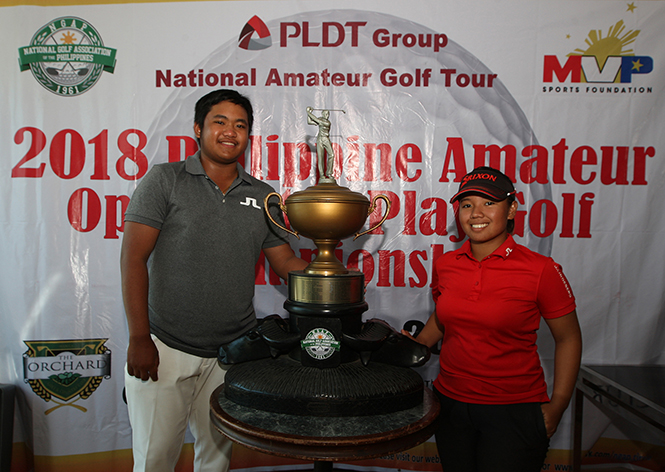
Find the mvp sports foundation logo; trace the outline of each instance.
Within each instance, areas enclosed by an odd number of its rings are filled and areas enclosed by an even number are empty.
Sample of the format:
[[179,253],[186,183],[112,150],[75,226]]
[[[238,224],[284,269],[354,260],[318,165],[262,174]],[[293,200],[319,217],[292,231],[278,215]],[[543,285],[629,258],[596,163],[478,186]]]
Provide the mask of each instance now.
[[114,73],[116,50],[104,46],[101,37],[94,27],[84,20],[74,17],[61,17],[45,25],[36,32],[28,46],[19,48],[19,65],[22,72],[30,69],[35,79],[46,89],[57,95],[70,97],[82,94],[96,84],[104,71]]
[[609,28],[605,37],[601,30],[591,30],[585,42],[589,46],[585,49],[579,48],[568,54],[564,61],[554,55],[544,55],[543,70],[543,93],[580,93],[609,95],[646,94],[652,93],[652,87],[644,84],[644,80],[637,81],[637,77],[646,76],[653,71],[653,57],[642,55],[635,55],[634,50],[629,48],[639,36],[640,30],[626,30],[625,23],[621,20]]
[[90,397],[100,384],[104,378],[108,379],[111,375],[111,352],[104,344],[108,339],[98,339],[43,341],[23,341],[29,348],[23,355],[24,381],[30,385],[33,391],[46,402],[54,402],[55,406],[45,411],[46,415],[64,406],[69,406],[84,412],[88,411],[85,407],[75,404],[78,400]]

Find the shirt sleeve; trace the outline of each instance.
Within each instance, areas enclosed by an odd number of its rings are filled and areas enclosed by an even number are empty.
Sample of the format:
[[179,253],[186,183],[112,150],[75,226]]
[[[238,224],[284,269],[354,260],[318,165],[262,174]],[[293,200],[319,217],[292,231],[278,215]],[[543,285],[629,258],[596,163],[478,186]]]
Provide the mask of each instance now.
[[129,204],[125,213],[125,221],[135,222],[147,225],[161,230],[162,225],[166,218],[169,206],[169,196],[171,191],[172,185],[171,179],[168,178],[168,171],[158,164],[151,168],[141,181],[133,193]]
[[542,316],[547,319],[557,318],[565,315],[573,311],[576,307],[575,298],[570,285],[564,274],[561,266],[550,258],[547,262],[541,275],[537,296],[537,303]]

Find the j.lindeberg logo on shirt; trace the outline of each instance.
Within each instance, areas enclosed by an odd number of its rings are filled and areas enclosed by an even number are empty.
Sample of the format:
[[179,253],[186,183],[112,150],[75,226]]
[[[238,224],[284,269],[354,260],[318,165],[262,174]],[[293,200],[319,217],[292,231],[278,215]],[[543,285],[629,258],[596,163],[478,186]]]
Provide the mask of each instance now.
[[241,205],[246,206],[252,206],[252,207],[260,210],[262,209],[257,203],[256,199],[250,197],[246,197],[245,201],[244,202],[240,202]]

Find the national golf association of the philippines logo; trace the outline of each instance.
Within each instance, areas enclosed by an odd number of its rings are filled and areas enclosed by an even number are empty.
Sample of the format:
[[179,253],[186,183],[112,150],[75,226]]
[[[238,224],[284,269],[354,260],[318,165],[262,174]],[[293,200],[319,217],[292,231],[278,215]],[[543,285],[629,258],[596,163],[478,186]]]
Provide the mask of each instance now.
[[310,331],[301,342],[301,347],[313,358],[319,360],[329,359],[336,351],[340,349],[340,342],[336,340],[333,334],[328,330],[324,328],[315,328]]
[[56,405],[44,412],[48,414],[62,407],[69,406],[86,413],[86,408],[75,403],[79,400],[84,400],[91,396],[101,383],[104,378],[108,379],[111,375],[111,351],[103,344],[109,339],[100,339],[39,341],[23,341],[29,348],[23,355],[24,381],[30,385],[34,393],[47,402],[52,402]]
[[101,37],[94,27],[84,20],[74,17],[61,17],[45,25],[34,34],[29,46],[19,48],[19,63],[21,71],[31,70],[35,79],[48,90],[60,96],[76,96],[82,94],[95,85],[104,71],[114,73],[116,50],[104,46]]
[[267,49],[272,45],[272,41],[268,27],[258,16],[253,16],[246,24],[242,30],[239,37],[238,44],[240,48],[253,51]]

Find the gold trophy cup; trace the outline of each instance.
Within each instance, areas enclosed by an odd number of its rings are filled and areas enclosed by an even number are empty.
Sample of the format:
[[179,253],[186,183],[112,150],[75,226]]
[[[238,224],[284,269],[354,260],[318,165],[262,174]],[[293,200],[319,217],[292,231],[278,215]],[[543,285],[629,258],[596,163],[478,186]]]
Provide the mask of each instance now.
[[[318,249],[318,256],[304,270],[305,274],[328,275],[345,274],[349,272],[335,255],[334,250],[340,240],[355,234],[355,239],[380,227],[387,218],[391,205],[390,200],[383,194],[375,196],[371,202],[364,195],[333,183],[326,182],[310,187],[303,191],[297,192],[288,197],[284,203],[280,194],[273,192],[266,196],[264,203],[268,217],[277,226],[299,238],[300,234],[312,240]],[[279,207],[287,216],[294,231],[288,229],[276,222],[268,210],[268,200],[274,196],[279,197]],[[378,198],[386,203],[384,215],[378,224],[368,230],[359,232],[368,217],[376,208]]]

